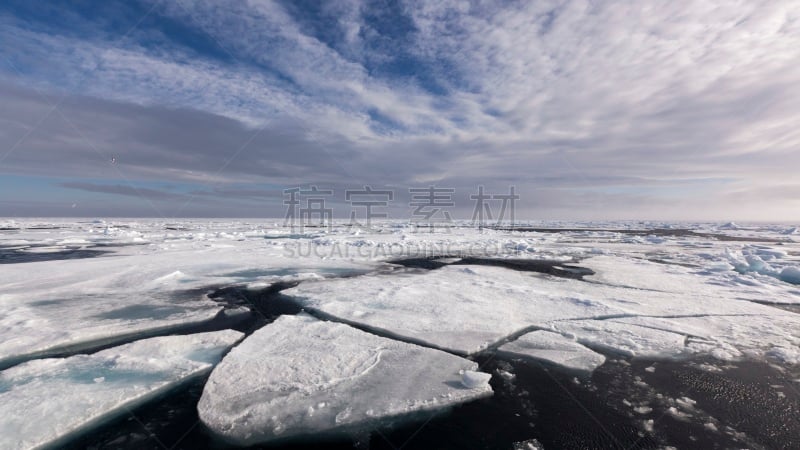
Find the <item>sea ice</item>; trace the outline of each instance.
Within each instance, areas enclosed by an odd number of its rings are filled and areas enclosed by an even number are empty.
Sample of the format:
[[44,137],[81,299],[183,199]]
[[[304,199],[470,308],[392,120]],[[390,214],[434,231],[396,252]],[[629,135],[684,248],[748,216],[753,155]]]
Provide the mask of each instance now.
[[527,440],[513,443],[512,450],[543,450],[544,446],[536,439],[531,439]]
[[304,283],[282,293],[293,297],[305,307],[346,322],[359,323],[381,333],[464,354],[471,354],[482,350],[508,336],[533,325],[545,326],[555,320],[592,317],[624,313],[622,309],[614,308],[580,295],[552,295],[553,287],[558,286],[558,282],[546,281],[535,275],[498,267],[458,265],[443,267],[424,274],[410,275],[371,275],[357,278]]
[[470,378],[479,378],[471,388],[462,383],[462,374],[477,370],[477,363],[440,351],[379,337],[339,323],[321,321],[306,315],[281,317],[255,332],[229,353],[213,372],[206,385],[198,407],[200,418],[213,432],[236,444],[249,445],[287,438],[342,432],[356,432],[363,427],[418,412],[434,410],[493,394],[487,380],[474,373]]
[[461,370],[461,382],[463,386],[469,389],[479,388],[488,385],[491,378],[491,374],[487,373],[469,370]]
[[572,336],[580,343],[592,347],[631,356],[654,358],[680,357],[685,351],[684,344],[685,336],[680,334],[631,324],[627,324],[606,320],[578,320],[576,321],[564,321],[554,325],[555,329],[564,334]]
[[0,369],[26,360],[68,352],[74,352],[139,338],[162,334],[210,321],[218,315],[223,306],[199,295],[190,301],[153,293],[133,297],[129,295],[111,294],[100,296],[88,295],[37,301],[14,302],[0,300],[4,313],[0,317]]
[[151,338],[104,350],[93,354],[31,361],[0,372],[0,449],[21,449],[59,446],[78,435],[127,413],[132,409],[164,394],[190,379],[206,374],[219,360],[224,352],[239,340],[244,334],[230,330],[179,336],[171,336]]
[[[694,317],[689,316],[668,318],[648,317],[635,317],[612,319],[609,323],[616,323],[633,333],[641,327],[663,332],[668,332],[686,337],[684,352],[678,352],[677,343],[674,349],[676,355],[707,354],[724,361],[738,360],[745,354],[761,357],[767,356],[790,364],[794,359],[791,355],[800,353],[800,315],[775,309],[776,313],[769,315],[764,314],[742,315],[713,315]],[[667,352],[657,356],[666,356],[671,352]]]
[[[608,287],[612,287],[685,294],[691,294],[698,291],[698,286],[702,287],[706,286],[703,279],[690,274],[689,270],[683,267],[660,264],[641,259],[625,258],[617,256],[595,256],[581,261],[580,265],[588,268],[596,273],[584,277],[588,281],[600,283]],[[635,292],[629,290],[627,296],[632,298]]]
[[783,281],[793,284],[800,284],[800,268],[792,266],[793,267],[787,267],[783,268],[778,277]]
[[749,352],[763,355],[773,347],[792,349],[797,346],[800,317],[793,313],[762,304],[768,302],[797,303],[797,295],[783,286],[767,284],[745,285],[735,278],[743,275],[702,272],[695,268],[617,256],[593,256],[579,263],[597,272],[581,280],[557,278],[496,267],[454,265],[419,274],[363,276],[359,278],[308,282],[284,292],[309,309],[345,322],[357,323],[380,333],[464,354],[475,353],[527,328],[535,327],[573,336],[581,343],[593,348],[644,357],[677,357],[700,353],[726,360],[737,359]]
[[[779,250],[754,246],[743,250],[744,261],[737,255],[729,250],[726,255],[736,271],[742,274],[755,273],[772,277],[790,284],[800,284],[800,267],[790,266],[780,260],[789,255],[785,250]],[[773,262],[774,266],[767,262],[768,261]]]
[[173,249],[174,241],[161,235],[160,242],[170,248],[157,248],[153,245],[131,245],[117,248],[113,256],[65,261],[46,261],[1,265],[0,278],[0,369],[34,358],[59,355],[168,333],[209,322],[223,310],[223,306],[202,294],[216,286],[253,284],[259,282],[270,283],[355,273],[367,271],[374,265],[347,261],[323,261],[313,258],[290,258],[285,256],[282,249],[257,241],[230,248],[206,248],[207,240],[202,240],[202,247],[193,241],[182,242],[180,247]]
[[591,372],[605,362],[604,356],[591,350],[569,338],[553,332],[539,330],[528,333],[513,341],[502,345],[498,350],[503,353],[545,361],[570,369],[587,372]]

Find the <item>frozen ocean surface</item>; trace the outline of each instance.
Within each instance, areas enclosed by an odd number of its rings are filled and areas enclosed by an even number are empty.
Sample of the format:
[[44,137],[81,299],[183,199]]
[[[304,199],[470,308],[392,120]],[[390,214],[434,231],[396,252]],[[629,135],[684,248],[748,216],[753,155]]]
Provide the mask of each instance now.
[[[408,448],[508,448],[529,443],[546,448],[614,446],[649,448],[694,446],[767,448],[797,446],[800,375],[800,248],[796,224],[613,222],[528,222],[511,227],[477,229],[464,222],[433,231],[390,220],[368,229],[341,224],[297,230],[264,220],[208,221],[21,219],[0,223],[0,342],[1,396],[47,408],[47,419],[21,424],[5,413],[0,424],[22,449],[41,441],[77,446],[149,447],[157,441],[224,447],[283,438],[319,439],[313,446],[395,448],[408,441]],[[215,355],[234,347],[207,383],[203,376],[212,366],[193,359],[192,337],[233,327],[249,336],[236,345],[235,331]],[[173,343],[148,347],[149,354],[115,391],[104,372],[136,345],[163,339]],[[65,388],[99,405],[91,417],[77,414],[67,402],[46,401]],[[116,417],[121,403],[154,434]],[[58,429],[62,417],[75,418],[75,424]],[[431,418],[423,414],[442,408],[449,412]],[[577,425],[572,431],[550,413]],[[188,429],[201,418],[208,426]]]
[[350,279],[334,280],[302,284],[283,293],[294,298],[305,307],[345,321],[357,323],[414,341],[463,354],[473,354],[533,325],[545,326],[552,321],[587,317],[624,314],[624,310],[582,298],[554,296],[547,284],[538,284],[535,277],[517,271],[499,267],[449,265],[424,274],[409,276],[397,276],[393,274],[381,274]]
[[224,352],[242,338],[242,333],[230,330],[182,336],[171,336],[146,339],[88,355],[78,355],[62,359],[43,359],[24,363],[0,373],[0,447],[6,449],[21,449],[64,444],[69,437],[127,413],[131,409],[168,392],[190,379],[207,373],[221,358]]

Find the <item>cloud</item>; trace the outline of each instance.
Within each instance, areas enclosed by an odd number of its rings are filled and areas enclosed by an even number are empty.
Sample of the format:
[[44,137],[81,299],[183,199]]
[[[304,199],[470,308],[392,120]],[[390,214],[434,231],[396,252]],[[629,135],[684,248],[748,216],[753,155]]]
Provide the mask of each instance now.
[[[236,183],[296,184],[325,182],[333,186],[371,183],[403,187],[434,183],[468,189],[479,184],[516,185],[547,210],[532,209],[534,214],[601,216],[717,216],[794,218],[786,196],[765,194],[790,190],[800,158],[800,92],[795,88],[800,80],[800,16],[790,1],[645,3],[572,1],[437,1],[393,2],[347,1],[303,7],[293,2],[252,1],[232,3],[196,1],[109,4],[101,17],[82,11],[69,11],[70,29],[10,6],[0,12],[0,37],[4,42],[0,111],[1,148],[20,147],[0,163],[0,169],[19,174],[141,180],[175,180],[209,186],[196,191],[235,197]],[[152,11],[128,35],[123,32],[145,11]],[[117,157],[116,169],[109,171],[109,157]],[[61,99],[57,112],[46,114]]]
[[[251,181],[269,179],[285,182],[302,178],[299,174],[316,179],[344,177],[338,161],[351,156],[353,152],[343,147],[337,150],[336,160],[308,134],[303,125],[288,120],[254,130],[233,119],[192,109],[176,109],[159,106],[143,106],[88,97],[68,96],[59,102],[58,96],[43,97],[36,92],[0,84],[0,92],[6,100],[0,108],[0,121],[7,124],[1,141],[4,148],[10,148],[25,136],[18,148],[3,161],[3,167],[21,173],[98,178],[120,169],[127,177],[155,180],[176,180],[211,183]],[[57,112],[51,112],[52,106],[58,104]],[[117,165],[108,165],[112,157]]]
[[134,197],[141,197],[156,200],[186,199],[186,196],[159,190],[144,188],[137,188],[133,186],[119,185],[106,185],[83,182],[65,182],[60,185],[69,189],[76,189],[91,192],[105,193],[118,195],[122,195]]

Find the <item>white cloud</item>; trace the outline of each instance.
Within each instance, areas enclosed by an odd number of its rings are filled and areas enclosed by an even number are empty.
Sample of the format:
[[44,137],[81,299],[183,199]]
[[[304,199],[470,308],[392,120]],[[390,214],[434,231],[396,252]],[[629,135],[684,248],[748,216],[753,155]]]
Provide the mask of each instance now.
[[[31,63],[35,76],[22,82],[48,83],[79,93],[140,104],[192,108],[236,119],[253,127],[292,122],[304,137],[335,158],[345,146],[352,155],[342,164],[365,179],[390,177],[390,182],[511,180],[535,185],[538,178],[569,184],[584,178],[584,191],[601,196],[592,180],[606,179],[603,185],[641,186],[646,197],[648,188],[673,182],[677,188],[687,180],[709,180],[705,197],[719,202],[721,212],[732,205],[730,189],[766,192],[796,178],[794,167],[800,165],[800,89],[800,9],[793,0],[742,2],[699,0],[682,2],[574,1],[505,2],[438,0],[405,2],[402,8],[414,26],[399,44],[445,91],[432,93],[415,76],[392,76],[372,70],[374,64],[392,56],[387,48],[370,46],[381,27],[367,18],[368,5],[355,1],[329,3],[324,12],[336,16],[337,43],[324,42],[282,6],[272,1],[223,2],[185,0],[160,3],[154,11],[199,29],[233,56],[231,61],[202,59],[178,49],[142,47],[133,42],[51,35],[11,19],[0,19],[2,39],[15,45],[4,55]],[[698,203],[686,197],[684,205]]]

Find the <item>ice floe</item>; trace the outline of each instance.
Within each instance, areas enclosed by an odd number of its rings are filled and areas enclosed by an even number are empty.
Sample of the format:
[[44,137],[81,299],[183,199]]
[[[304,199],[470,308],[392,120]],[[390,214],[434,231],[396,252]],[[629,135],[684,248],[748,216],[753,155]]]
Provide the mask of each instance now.
[[490,395],[492,390],[488,383],[489,374],[480,374],[476,363],[447,353],[376,336],[339,323],[320,321],[306,315],[282,317],[255,332],[229,353],[213,372],[206,385],[198,407],[201,420],[215,433],[236,444],[246,445],[305,435],[317,435],[329,432],[351,432],[405,415],[434,410]]
[[625,313],[621,310],[583,296],[552,295],[551,281],[543,282],[533,275],[499,267],[471,266],[444,266],[424,274],[403,276],[391,275],[364,276],[357,279],[346,279],[304,283],[283,293],[293,297],[305,307],[344,321],[355,322],[386,334],[463,354],[470,354],[483,350],[507,336],[533,325],[545,325],[553,321]]
[[461,382],[463,386],[469,389],[484,388],[487,386],[491,378],[491,374],[472,370],[460,370],[461,378]]
[[295,281],[366,272],[375,265],[349,261],[328,262],[309,258],[291,258],[284,255],[282,249],[262,242],[247,249],[206,247],[188,241],[183,247],[166,249],[153,246],[122,246],[115,249],[113,256],[63,261],[44,261],[2,265],[0,272],[0,307],[4,313],[0,317],[0,369],[29,359],[78,351],[176,331],[210,322],[223,310],[223,306],[203,294],[213,287],[233,284],[262,286],[281,281]]
[[653,358],[678,357],[684,353],[684,347],[685,336],[680,334],[631,324],[623,324],[618,322],[601,320],[581,320],[577,321],[564,321],[555,325],[555,329],[562,333],[573,337],[579,342],[592,348],[601,349],[608,352],[615,352],[630,356]]
[[222,310],[223,306],[206,298],[179,301],[162,294],[152,294],[135,297],[123,294],[96,296],[89,295],[45,300],[16,302],[0,300],[4,313],[0,318],[0,369],[14,364],[34,358],[79,351],[174,331],[207,322],[215,318]]
[[531,439],[527,440],[513,443],[512,450],[543,450],[544,446],[536,439]]
[[800,315],[759,303],[778,300],[797,301],[797,295],[779,286],[740,287],[726,275],[704,275],[696,269],[616,256],[596,256],[582,260],[580,265],[596,271],[583,281],[530,274],[497,267],[453,265],[415,275],[372,275],[357,278],[304,283],[283,293],[293,297],[303,306],[318,313],[410,341],[465,354],[475,353],[521,331],[534,327],[564,334],[591,348],[632,356],[662,358],[706,354],[727,360],[749,355],[786,354],[797,346],[800,335]]
[[0,372],[0,449],[21,449],[58,446],[88,430],[126,414],[133,409],[176,388],[188,380],[208,373],[230,347],[240,340],[243,334],[232,330],[179,336],[169,336],[146,339],[101,351],[94,354],[31,361]]
[[570,369],[586,372],[591,372],[605,362],[604,356],[591,350],[569,338],[553,332],[538,330],[526,334],[513,341],[505,344],[498,348],[498,351],[515,356],[544,361]]

